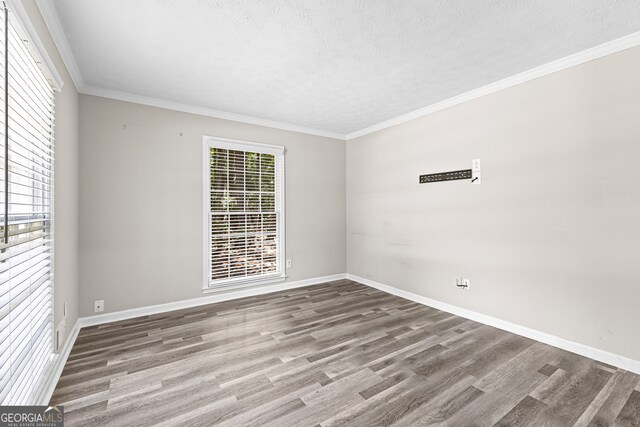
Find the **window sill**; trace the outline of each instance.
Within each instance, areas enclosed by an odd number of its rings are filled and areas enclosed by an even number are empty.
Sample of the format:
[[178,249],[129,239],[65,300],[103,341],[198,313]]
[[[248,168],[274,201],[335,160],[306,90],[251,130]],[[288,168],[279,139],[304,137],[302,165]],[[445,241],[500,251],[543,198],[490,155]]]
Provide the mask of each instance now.
[[221,284],[203,287],[202,291],[204,295],[205,294],[218,293],[231,291],[244,288],[253,287],[257,287],[277,283],[284,282],[288,276],[285,275],[272,277],[254,280],[236,282],[238,283]]

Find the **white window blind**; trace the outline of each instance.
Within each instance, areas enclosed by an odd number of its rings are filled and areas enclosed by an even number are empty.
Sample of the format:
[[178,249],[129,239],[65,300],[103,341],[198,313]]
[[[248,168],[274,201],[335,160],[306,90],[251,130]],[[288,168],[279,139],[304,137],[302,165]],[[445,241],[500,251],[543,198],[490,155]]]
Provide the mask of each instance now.
[[284,230],[283,199],[284,148],[205,137],[205,163],[206,249],[207,287],[220,287],[283,277]]
[[53,355],[52,308],[53,249],[52,218],[53,162],[53,120],[54,100],[52,87],[30,50],[29,43],[11,14],[5,8],[2,13],[0,83],[1,132],[0,141],[0,380],[0,404],[5,405],[33,404]]

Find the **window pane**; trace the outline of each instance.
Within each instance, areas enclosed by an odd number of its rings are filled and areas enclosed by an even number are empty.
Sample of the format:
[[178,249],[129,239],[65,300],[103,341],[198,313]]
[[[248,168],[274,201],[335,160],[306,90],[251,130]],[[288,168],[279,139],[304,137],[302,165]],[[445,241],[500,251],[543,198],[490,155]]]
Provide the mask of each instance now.
[[226,171],[228,164],[228,150],[219,148],[211,148],[210,150],[211,158],[210,156],[211,169],[214,169]]
[[212,235],[217,235],[228,234],[229,226],[230,222],[229,221],[229,215],[211,215],[211,227]]
[[275,194],[271,193],[262,193],[261,196],[261,207],[263,212],[274,212],[275,210]]
[[223,191],[228,189],[227,181],[228,177],[228,172],[225,170],[221,170],[211,169],[211,180],[210,184],[212,190]]
[[260,172],[259,155],[258,153],[249,152],[245,152],[245,166],[247,174],[257,174]]
[[242,277],[246,275],[246,263],[247,259],[246,252],[246,236],[241,236],[237,237],[230,238],[230,277]]
[[260,194],[258,193],[249,193],[246,197],[246,208],[247,212],[259,212],[260,210]]
[[228,185],[228,189],[231,191],[245,191],[244,176],[244,170],[229,170]]
[[275,234],[271,235],[264,236],[263,263],[263,273],[270,273],[276,271],[277,251],[276,238]]
[[225,203],[225,192],[217,191],[211,191],[211,199],[210,208],[211,212],[215,212],[226,211],[228,210]]
[[228,210],[233,211],[244,211],[245,207],[245,198],[246,194],[243,192],[229,192],[226,199],[224,201],[228,207]]
[[246,215],[231,215],[230,217],[229,234],[235,235],[240,234],[246,233]]
[[263,224],[262,226],[263,232],[268,233],[276,233],[277,231],[277,219],[275,214],[264,214],[263,217]]
[[251,192],[256,192],[260,191],[260,175],[257,173],[249,173],[249,171],[246,175],[245,181],[246,187],[246,191]]
[[279,214],[276,210],[276,199],[278,195],[276,186],[277,176],[277,157],[272,154],[263,154],[251,151],[231,150],[219,148],[211,148],[209,152],[210,158],[210,177],[209,182],[211,198],[210,204],[211,262],[211,271],[210,280],[216,282],[247,277],[257,277],[261,275],[277,273],[279,262],[278,242],[279,228],[278,222]]
[[213,238],[211,245],[211,263],[212,267],[210,273],[213,280],[221,279],[229,277],[229,240],[226,238]]
[[261,191],[273,192],[275,184],[275,156],[271,155],[263,154],[261,156]]

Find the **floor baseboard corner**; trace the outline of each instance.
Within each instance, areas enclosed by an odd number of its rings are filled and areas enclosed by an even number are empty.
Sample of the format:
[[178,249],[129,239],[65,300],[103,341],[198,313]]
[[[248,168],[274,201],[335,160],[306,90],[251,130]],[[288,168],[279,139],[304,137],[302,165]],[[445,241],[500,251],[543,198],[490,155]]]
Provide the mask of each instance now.
[[80,328],[131,319],[137,317],[156,314],[203,305],[243,298],[303,287],[326,282],[344,279],[347,277],[346,273],[338,274],[275,284],[255,288],[241,289],[220,294],[207,294],[198,298],[136,308],[98,315],[84,317],[80,319]]
[[635,373],[640,375],[640,361],[586,345],[513,323],[487,315],[435,300],[385,284],[347,273],[347,279],[351,280],[388,293],[462,317],[519,335],[598,361]]
[[80,331],[84,327],[97,325],[147,315],[160,313],[190,307],[269,293],[298,288],[331,281],[346,279],[346,273],[337,274],[290,282],[260,288],[244,290],[218,295],[204,296],[200,298],[121,311],[102,315],[79,318],[71,330],[60,352],[54,356],[47,375],[43,381],[40,393],[36,399],[37,405],[48,405],[61,375],[72,348]]

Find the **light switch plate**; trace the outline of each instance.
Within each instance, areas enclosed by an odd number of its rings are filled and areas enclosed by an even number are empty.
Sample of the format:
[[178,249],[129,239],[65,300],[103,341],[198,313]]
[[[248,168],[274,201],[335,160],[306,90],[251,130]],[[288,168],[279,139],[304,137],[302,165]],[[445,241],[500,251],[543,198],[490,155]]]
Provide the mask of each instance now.
[[471,171],[472,171],[471,183],[475,185],[477,185],[481,184],[481,160],[479,159],[475,159],[473,160],[472,161],[472,167]]
[[481,172],[477,171],[472,171],[471,183],[474,185],[478,185],[481,184]]

